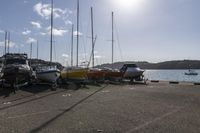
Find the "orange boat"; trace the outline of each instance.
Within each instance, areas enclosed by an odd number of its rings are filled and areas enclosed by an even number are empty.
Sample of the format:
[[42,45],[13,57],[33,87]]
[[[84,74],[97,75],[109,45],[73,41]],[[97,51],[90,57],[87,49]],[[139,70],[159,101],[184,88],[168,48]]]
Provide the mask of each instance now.
[[105,78],[105,72],[103,71],[100,70],[102,69],[93,68],[91,69],[89,69],[87,75],[89,80],[94,80],[103,81]]
[[103,68],[102,70],[105,74],[105,79],[110,80],[120,80],[123,78],[123,74],[125,73],[118,71],[120,70],[117,70],[109,68]]

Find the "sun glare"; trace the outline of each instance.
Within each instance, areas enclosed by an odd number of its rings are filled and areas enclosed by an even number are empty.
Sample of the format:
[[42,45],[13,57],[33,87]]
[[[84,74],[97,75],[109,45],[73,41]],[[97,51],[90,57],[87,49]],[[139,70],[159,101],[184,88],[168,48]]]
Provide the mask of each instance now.
[[112,1],[116,3],[114,4],[118,4],[116,5],[121,9],[126,10],[130,10],[128,11],[132,10],[136,10],[139,9],[144,1],[145,0],[114,0]]

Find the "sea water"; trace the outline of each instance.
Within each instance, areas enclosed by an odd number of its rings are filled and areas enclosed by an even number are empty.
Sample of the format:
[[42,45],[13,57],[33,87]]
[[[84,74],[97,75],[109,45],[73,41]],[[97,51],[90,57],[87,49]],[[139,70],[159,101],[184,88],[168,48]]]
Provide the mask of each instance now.
[[200,82],[200,69],[194,71],[198,73],[198,75],[185,75],[186,72],[188,72],[188,70],[145,70],[145,78],[149,79],[150,80],[156,80],[171,81],[176,81],[191,82]]

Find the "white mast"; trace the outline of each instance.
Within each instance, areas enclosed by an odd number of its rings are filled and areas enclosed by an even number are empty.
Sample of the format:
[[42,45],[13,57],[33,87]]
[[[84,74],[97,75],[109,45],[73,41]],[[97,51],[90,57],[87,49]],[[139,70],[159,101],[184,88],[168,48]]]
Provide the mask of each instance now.
[[93,8],[91,6],[91,27],[92,41],[92,67],[94,67],[94,36],[93,23]]
[[113,69],[114,58],[113,60],[114,56],[114,30],[113,32],[114,28],[113,24],[114,18],[114,13],[112,11],[112,67]]
[[78,64],[79,56],[78,58],[79,46],[79,0],[77,0],[77,56],[76,65],[78,68]]
[[51,30],[50,43],[50,62],[52,62],[52,48],[53,34],[53,0],[51,0]]
[[73,36],[74,28],[74,24],[72,24],[72,29],[71,33],[72,31],[71,36],[71,66],[73,66]]

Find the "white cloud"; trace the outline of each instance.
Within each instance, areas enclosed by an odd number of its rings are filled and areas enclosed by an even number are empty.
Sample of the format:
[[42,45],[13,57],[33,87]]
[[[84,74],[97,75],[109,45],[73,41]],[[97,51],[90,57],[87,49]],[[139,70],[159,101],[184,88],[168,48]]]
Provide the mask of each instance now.
[[32,26],[36,27],[37,28],[41,28],[41,24],[38,22],[31,21],[30,24],[31,22]]
[[95,55],[94,57],[95,59],[99,59],[103,57],[99,55]]
[[76,36],[78,35],[81,36],[83,35],[83,33],[75,31],[74,31],[73,35]]
[[45,35],[48,33],[40,32],[40,34],[44,36]]
[[64,20],[64,23],[67,25],[72,25],[72,22],[69,20]]
[[[33,9],[37,14],[43,18],[48,19],[50,18],[51,12],[51,5],[49,4],[43,4],[41,2],[37,3],[36,5],[34,5]],[[55,6],[53,10],[54,16],[54,18],[64,17],[66,15],[71,13],[73,12],[68,9],[64,9],[64,10],[60,8],[55,8]]]
[[94,51],[94,58],[96,59],[100,59],[104,57],[100,55],[98,51]]
[[[12,41],[10,41],[9,46],[10,48],[11,46],[11,48],[16,46],[16,43]],[[0,43],[0,47],[4,47],[5,46],[5,42],[3,41],[1,42]],[[8,42],[7,45],[8,47]]]
[[48,4],[44,4],[44,5],[40,2],[41,3],[37,3],[33,8],[36,13],[42,17],[47,18],[45,19],[49,18],[49,17],[51,13],[50,9],[51,9],[50,5]]
[[4,31],[2,30],[0,30],[0,33],[4,33]]
[[94,54],[98,54],[98,51],[94,51]]
[[56,29],[54,27],[53,31],[53,35],[56,36],[63,36],[65,32],[66,33],[68,31],[64,30],[60,29],[62,30]]
[[29,37],[26,42],[27,43],[35,43],[37,40],[33,38]]
[[28,1],[26,0],[24,0],[24,4],[28,3]]
[[67,58],[70,56],[67,54],[62,54],[62,57]]
[[26,30],[22,32],[23,35],[27,35],[31,33],[31,31],[30,30]]
[[[53,28],[53,35],[56,36],[62,36],[67,32],[69,31],[66,30]],[[50,34],[50,25],[47,29],[48,34]]]

